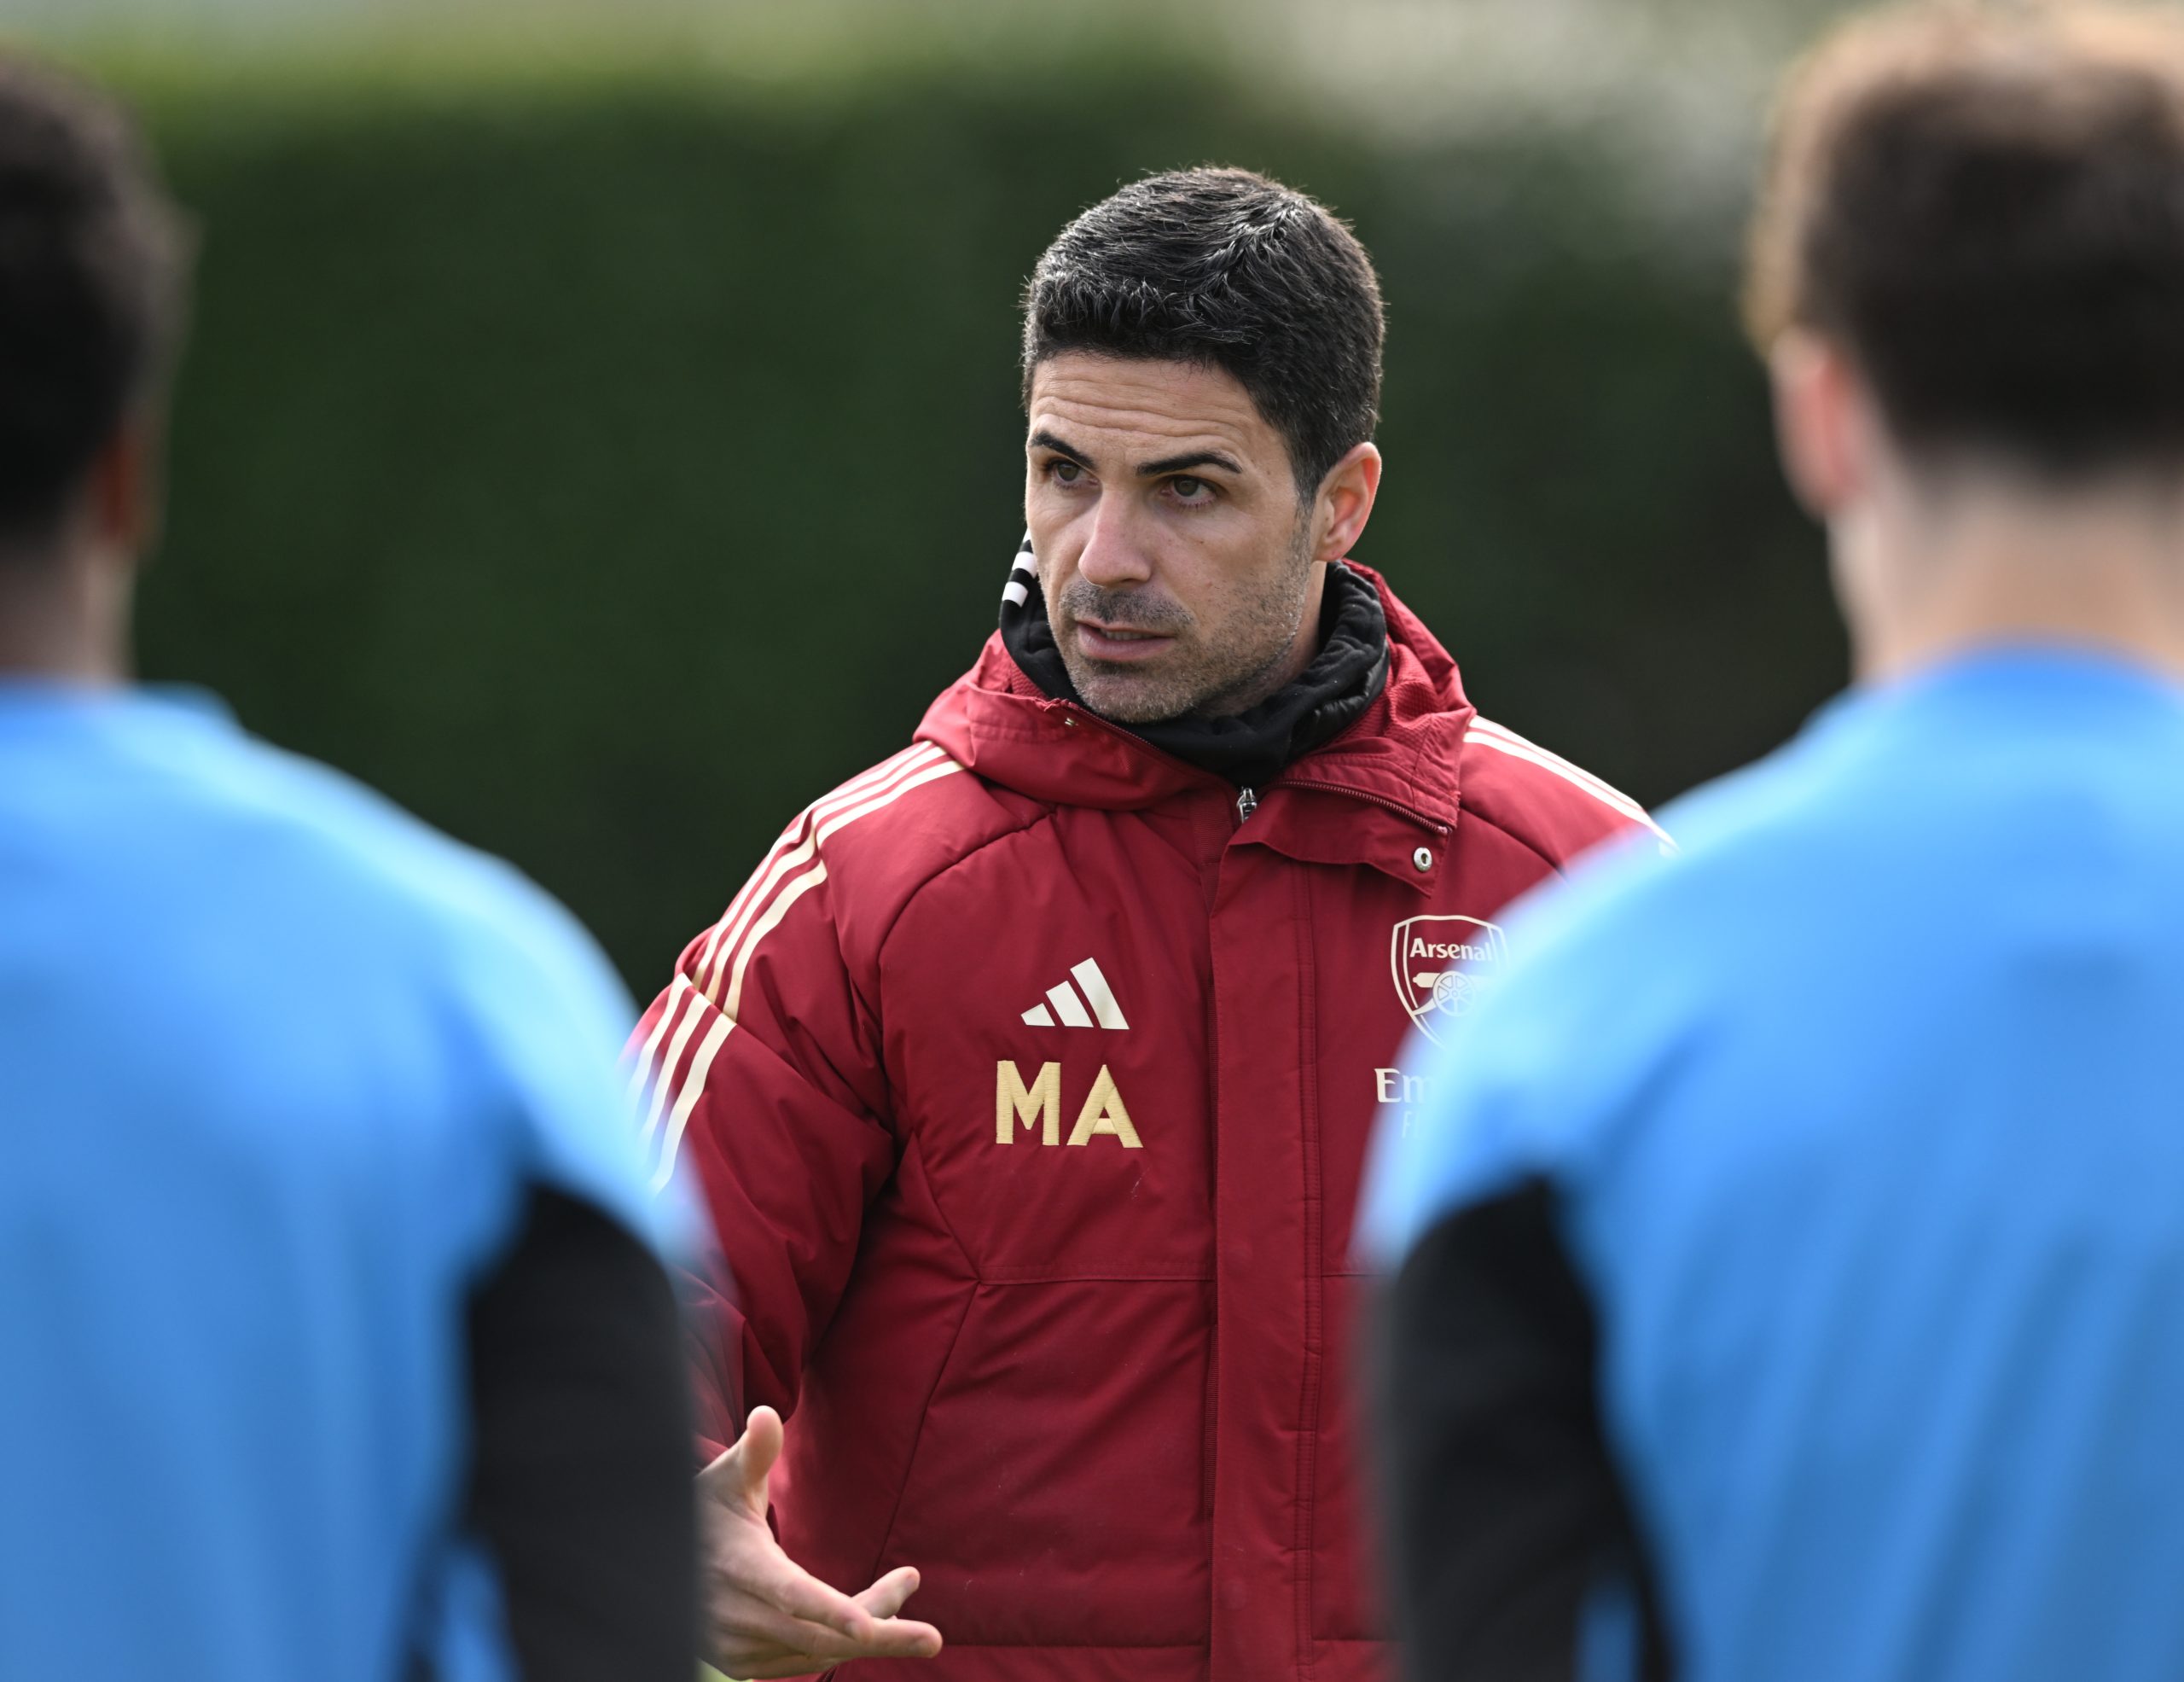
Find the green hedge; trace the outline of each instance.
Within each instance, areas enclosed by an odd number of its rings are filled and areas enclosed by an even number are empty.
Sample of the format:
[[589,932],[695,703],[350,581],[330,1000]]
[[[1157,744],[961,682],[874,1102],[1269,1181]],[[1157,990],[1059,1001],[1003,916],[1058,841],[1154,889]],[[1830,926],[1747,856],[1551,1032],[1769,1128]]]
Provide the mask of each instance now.
[[1391,317],[1384,498],[1362,547],[1455,649],[1475,698],[1502,719],[1655,800],[1767,748],[1838,681],[1843,662],[1815,535],[1790,508],[1772,463],[1761,381],[1730,323],[1731,229],[1665,224],[1599,148],[1535,137],[1425,148],[1378,143],[1205,75],[1153,75],[1120,58],[1017,76],[926,67],[799,96],[659,74],[415,91],[318,81],[288,93],[164,79],[149,107],[171,174],[206,231],[195,334],[179,388],[170,536],[142,604],[146,671],[216,687],[256,730],[355,771],[453,832],[514,858],[587,917],[641,992],[728,897],[787,817],[834,782],[894,750],[987,631],[1019,522],[1014,309],[1022,276],[1066,216],[1141,170],[1208,159],[1256,165],[1320,194],[1352,218],[1383,268]]

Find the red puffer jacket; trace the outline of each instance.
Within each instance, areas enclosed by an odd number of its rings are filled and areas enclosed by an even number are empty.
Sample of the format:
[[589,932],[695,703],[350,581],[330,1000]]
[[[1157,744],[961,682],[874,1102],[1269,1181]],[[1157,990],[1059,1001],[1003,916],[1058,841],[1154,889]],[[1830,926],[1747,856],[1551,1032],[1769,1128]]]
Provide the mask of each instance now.
[[707,1434],[727,1440],[758,1402],[792,1416],[775,1509],[784,1545],[816,1574],[851,1591],[903,1563],[923,1573],[910,1612],[944,1632],[938,1661],[857,1666],[863,1679],[1246,1682],[1380,1678],[1387,1671],[1345,1394],[1358,1278],[1348,1241],[1367,1133],[1406,1097],[1391,1065],[1408,1032],[1444,1026],[1503,959],[1497,911],[1582,849],[1646,818],[1627,798],[1473,713],[1448,655],[1379,580],[1393,649],[1386,690],[1356,725],[1275,778],[1244,818],[1235,789],[1034,689],[996,641],[928,713],[912,748],[815,804],[787,830],[718,925],[694,941],[637,1032],[636,1091],[664,1162],[694,1156],[737,1289],[699,1374]]

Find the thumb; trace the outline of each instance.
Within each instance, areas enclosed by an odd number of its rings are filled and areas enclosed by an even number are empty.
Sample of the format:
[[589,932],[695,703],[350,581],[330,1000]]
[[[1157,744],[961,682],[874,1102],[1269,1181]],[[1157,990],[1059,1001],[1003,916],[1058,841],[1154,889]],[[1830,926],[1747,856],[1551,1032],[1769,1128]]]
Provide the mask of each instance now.
[[763,1516],[768,1509],[768,1475],[781,1453],[785,1440],[782,1423],[774,1409],[763,1406],[752,1410],[740,1439],[700,1473],[700,1482],[716,1499],[746,1506],[755,1515]]

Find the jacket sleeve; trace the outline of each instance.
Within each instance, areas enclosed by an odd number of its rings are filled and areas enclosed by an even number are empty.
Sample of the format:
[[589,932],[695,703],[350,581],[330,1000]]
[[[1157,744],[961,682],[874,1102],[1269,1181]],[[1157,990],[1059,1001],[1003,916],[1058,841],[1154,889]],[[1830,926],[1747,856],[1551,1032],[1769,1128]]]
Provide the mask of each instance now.
[[1577,859],[1597,848],[1645,833],[1664,851],[1674,850],[1670,837],[1639,803],[1574,764],[1484,718],[1474,717],[1466,727],[1461,782],[1465,811],[1473,820],[1483,821],[1524,847],[1536,860],[1541,876],[1564,873]]
[[1374,1353],[1387,1516],[1391,1523],[1397,1622],[1410,1676],[1548,1682],[1610,1675],[1654,1682],[1671,1673],[1649,1572],[1596,1406],[1596,1332],[1589,1300],[1563,1250],[1547,1183],[1536,1179],[1448,1216],[1424,1235],[1383,1295]]
[[708,1455],[735,1439],[750,1409],[763,1403],[792,1413],[810,1353],[830,1320],[850,1276],[867,1207],[891,1176],[897,1161],[876,1018],[844,957],[835,894],[806,819],[786,834],[718,923],[684,950],[673,980],[645,1014],[630,1041],[632,1103],[663,1185],[680,1165],[694,1176],[708,1206],[719,1251],[683,1280],[700,1451]]

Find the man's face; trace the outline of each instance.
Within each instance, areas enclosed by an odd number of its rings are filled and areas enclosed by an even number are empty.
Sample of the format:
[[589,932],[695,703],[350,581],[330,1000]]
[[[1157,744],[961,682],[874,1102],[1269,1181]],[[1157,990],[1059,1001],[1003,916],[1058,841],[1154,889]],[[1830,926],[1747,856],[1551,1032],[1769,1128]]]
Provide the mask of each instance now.
[[1077,693],[1095,713],[1126,724],[1240,712],[1280,689],[1312,654],[1321,571],[1313,562],[1310,512],[1301,509],[1285,444],[1238,381],[1224,371],[1183,363],[1122,359],[1073,352],[1052,358],[1035,370],[1029,407],[1025,509],[1050,623]]

